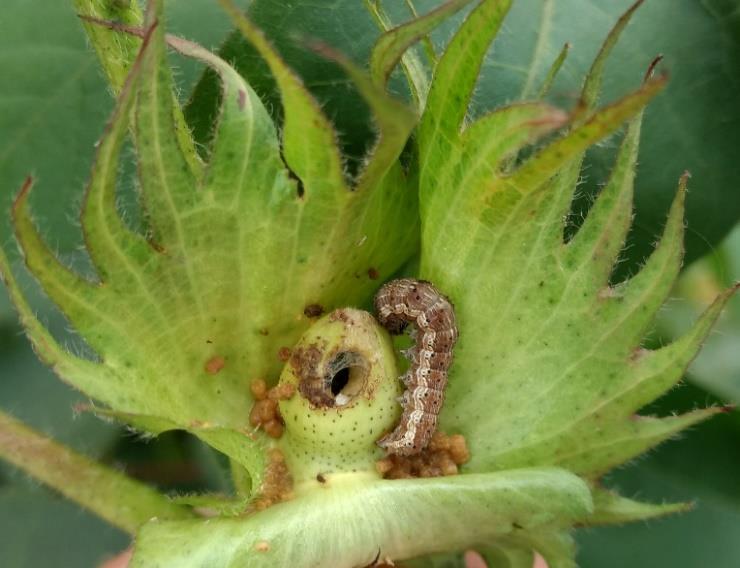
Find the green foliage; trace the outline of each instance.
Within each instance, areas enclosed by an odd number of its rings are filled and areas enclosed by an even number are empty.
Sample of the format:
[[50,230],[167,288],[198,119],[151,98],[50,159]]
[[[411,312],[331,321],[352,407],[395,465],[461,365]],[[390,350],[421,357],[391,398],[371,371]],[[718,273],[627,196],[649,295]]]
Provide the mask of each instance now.
[[[514,529],[522,543],[531,544],[541,533],[543,539],[589,511],[591,504],[588,489],[578,477],[556,469],[532,469],[491,474],[476,474],[424,480],[368,481],[361,484],[355,478],[331,480],[328,487],[247,518],[186,522],[151,522],[140,533],[133,563],[134,567],[174,564],[181,566],[240,566],[315,565],[362,566],[372,563],[380,551],[381,558],[404,558],[490,540],[512,534],[512,522],[522,528]],[[572,565],[554,558],[553,568]],[[462,513],[468,522],[460,523]]]
[[[690,0],[652,0],[641,7],[639,17],[630,25],[607,65],[604,100],[614,100],[639,83],[641,71],[658,54],[665,54],[664,66],[670,73],[670,87],[649,106],[640,157],[641,173],[636,182],[636,219],[619,269],[622,276],[632,273],[649,253],[675,192],[675,180],[687,169],[694,175],[687,206],[687,261],[691,261],[708,252],[734,225],[740,215],[740,202],[726,191],[740,177],[740,167],[732,151],[740,144],[739,107],[740,83],[736,71],[739,65],[740,51],[735,1],[715,0],[699,3]],[[545,77],[566,42],[572,46],[547,98],[565,109],[573,106],[594,54],[618,17],[632,4],[632,0],[621,0],[605,3],[593,0],[516,0],[500,38],[484,60],[472,105],[472,114],[477,116],[522,97],[531,99],[545,81]],[[310,2],[285,3],[278,0],[255,0],[250,7],[251,19],[267,33],[318,99],[333,110],[333,119],[349,152],[359,154],[369,138],[367,111],[344,74],[304,48],[295,36],[318,38],[357,61],[366,61],[377,36],[361,2],[341,0],[320,6]],[[222,46],[220,54],[247,78],[261,96],[276,103],[274,87],[253,50],[235,33]],[[205,139],[218,99],[213,76],[204,75],[185,111],[198,139]],[[606,140],[589,153],[582,195],[594,195],[607,176],[614,160],[614,144]],[[441,51],[459,22],[459,17],[442,24],[431,37],[437,51]],[[384,2],[393,23],[405,21],[410,16],[402,2]],[[415,1],[420,14],[441,4],[437,0]],[[579,214],[587,208],[590,201],[584,198],[576,203]],[[428,50],[417,49],[413,52],[424,62]],[[406,86],[393,82],[393,90],[406,93]]]
[[[614,279],[614,268],[629,232],[643,107],[664,89],[665,77],[647,78],[642,87],[597,110],[607,58],[640,2],[621,17],[590,68],[576,109],[568,114],[540,101],[511,104],[478,117],[469,106],[489,49],[511,7],[509,0],[483,0],[475,5],[440,55],[424,36],[467,2],[452,2],[405,26],[387,31],[374,45],[367,74],[342,51],[312,40],[314,50],[339,66],[369,109],[376,136],[368,136],[363,112],[355,115],[360,137],[341,141],[332,120],[258,25],[275,6],[256,1],[249,20],[228,0],[220,1],[253,52],[239,63],[247,81],[225,61],[194,43],[164,34],[162,1],[150,2],[140,27],[84,20],[118,100],[96,155],[80,218],[92,269],[80,271],[59,258],[32,218],[29,177],[12,205],[15,234],[29,270],[86,344],[82,354],[69,349],[42,323],[19,284],[7,254],[0,248],[0,271],[35,351],[59,376],[96,401],[95,412],[151,434],[185,429],[231,459],[236,490],[233,499],[197,495],[172,503],[157,493],[43,438],[8,416],[0,421],[0,454],[101,516],[138,535],[134,565],[227,565],[324,564],[361,566],[381,554],[395,560],[477,546],[490,560],[524,567],[537,549],[553,568],[576,566],[572,526],[621,523],[685,510],[685,505],[642,504],[599,487],[601,476],[689,426],[726,409],[718,406],[661,418],[636,413],[678,383],[734,289],[721,293],[689,330],[669,344],[651,350],[644,340],[678,275],[683,255],[683,224],[688,174],[682,177],[661,238],[644,266],[628,279]],[[269,489],[268,451],[275,443],[249,425],[250,381],[260,377],[274,385],[280,368],[279,350],[312,341],[327,353],[348,341],[353,324],[344,320],[327,340],[322,322],[309,330],[311,310],[366,305],[381,279],[387,280],[420,250],[420,276],[435,282],[454,302],[461,332],[440,424],[445,431],[465,434],[473,457],[456,478],[386,482],[372,467],[379,451],[368,437],[348,461],[318,439],[303,444],[302,429],[352,441],[328,422],[335,416],[297,397],[281,405],[288,424],[280,444],[298,484],[293,500],[256,512],[248,502]],[[607,182],[577,231],[567,222],[586,151],[628,124]],[[211,68],[183,116],[167,55],[168,47]],[[128,132],[136,154],[142,227],[118,205],[119,169]],[[393,353],[372,333],[356,335],[357,351],[375,358],[388,398],[396,393]],[[524,92],[553,92],[568,64],[566,49],[554,54],[536,89],[540,65],[533,61]],[[137,10],[80,1],[78,8],[96,17],[120,16],[126,25],[140,22]],[[397,62],[403,67],[414,109],[387,94],[388,79]],[[393,417],[382,404],[350,405],[345,412],[366,425]],[[537,57],[543,56],[553,5],[545,1]],[[191,515],[190,507],[210,507],[225,518],[168,520]],[[371,5],[376,20],[386,27],[395,15]],[[337,542],[321,525],[347,527]],[[242,43],[231,38],[223,52],[242,53]],[[426,54],[408,47],[416,40],[425,41]],[[349,96],[338,111],[354,108]],[[282,380],[292,381],[290,362]],[[195,127],[192,139],[183,117]]]
[[[462,128],[466,110],[488,43],[482,32],[496,29],[502,17],[501,3],[487,2],[475,9],[450,43],[437,68],[420,127],[420,204],[422,219],[422,276],[441,285],[455,303],[461,334],[442,418],[442,428],[465,433],[473,445],[471,469],[477,471],[547,464],[558,465],[592,477],[626,461],[715,411],[710,410],[659,420],[632,416],[641,408],[674,385],[693,358],[727,298],[720,299],[683,341],[654,352],[641,351],[640,342],[675,280],[681,263],[684,189],[680,189],[658,247],[639,274],[615,287],[608,280],[630,224],[634,171],[639,133],[639,117],[627,131],[610,180],[578,233],[566,244],[563,221],[569,210],[585,149],[637,113],[660,86],[660,80],[648,81],[641,90],[577,123],[567,134],[544,147],[512,171],[505,166],[528,139],[508,139],[507,134],[553,122],[546,116],[521,119],[521,106],[506,107]],[[598,94],[604,62],[628,17],[624,18],[608,39],[584,86],[583,103],[588,111]]]
[[[369,272],[391,275],[411,253],[416,241],[414,224],[396,222],[416,201],[395,159],[407,134],[397,131],[383,138],[394,145],[369,160],[367,186],[352,191],[346,186],[332,132],[310,97],[266,43],[262,48],[284,80],[289,108],[281,149],[274,125],[250,87],[218,59],[183,41],[176,44],[185,54],[202,59],[223,73],[225,101],[208,166],[203,175],[191,169],[175,134],[172,105],[170,73],[164,62],[164,31],[150,15],[152,27],[119,99],[118,106],[98,152],[83,210],[82,226],[100,282],[91,282],[70,271],[54,257],[30,218],[27,203],[31,182],[27,182],[13,207],[16,232],[30,270],[100,359],[100,363],[67,354],[33,316],[13,282],[8,264],[0,257],[14,297],[37,351],[59,374],[89,396],[124,414],[152,416],[211,440],[201,425],[238,431],[248,426],[249,380],[259,377],[273,377],[279,368],[278,349],[294,343],[308,324],[304,306],[317,303],[327,308],[363,303],[375,286]],[[115,185],[120,148],[134,103],[136,107],[135,137],[148,235],[134,233],[116,210]],[[238,460],[259,478],[263,462],[244,456]],[[209,379],[208,361],[220,357],[226,364],[214,379]],[[246,447],[254,444],[249,437],[238,434]]]
[[[657,322],[657,332],[662,339],[678,336],[685,331],[686,321],[692,319],[709,304],[719,291],[740,280],[740,225],[709,255],[694,263],[683,272],[673,291],[674,301],[662,311]],[[693,383],[716,395],[734,403],[740,403],[740,363],[736,355],[736,347],[740,339],[740,303],[731,302],[715,329],[711,339],[693,363],[690,378]]]
[[[647,64],[658,54],[664,54],[663,67],[671,77],[665,93],[655,99],[646,112],[639,161],[639,174],[635,182],[635,218],[618,272],[620,278],[633,273],[650,251],[674,192],[673,181],[688,169],[693,177],[686,205],[687,232],[685,236],[686,260],[690,262],[707,253],[732,229],[740,215],[740,203],[719,187],[735,187],[740,168],[732,156],[732,149],[740,143],[738,106],[736,102],[740,88],[740,79],[736,71],[740,64],[740,37],[736,20],[737,3],[711,0],[697,3],[690,0],[650,0],[645,2],[617,45],[606,67],[604,82],[604,100],[614,100],[640,81],[639,69]],[[541,2],[525,0],[517,3],[509,21],[510,29],[515,32],[503,37],[484,71],[480,87],[482,92],[498,93],[492,100],[479,100],[487,106],[518,97],[527,84],[536,86],[566,41],[574,46],[551,90],[550,101],[567,105],[594,53],[616,19],[632,2],[628,0],[605,3],[588,0],[574,0]],[[579,215],[586,209],[612,167],[615,144],[607,142],[590,152],[582,193],[585,197],[575,204]],[[573,22],[588,22],[588,26],[574,26]]]
[[[619,487],[620,492],[656,502],[675,501],[691,501],[691,512],[645,523],[585,530],[578,533],[579,561],[582,566],[616,568],[628,565],[640,568],[655,566],[673,566],[683,568],[705,565],[727,568],[735,566],[740,550],[735,537],[740,519],[740,490],[737,483],[738,460],[737,449],[740,442],[740,424],[737,411],[715,418],[692,429],[676,441],[664,445],[647,455],[634,466],[609,474],[609,486]],[[692,386],[685,386],[672,392],[653,408],[657,412],[670,412],[692,410],[698,401],[713,400],[706,392]]]

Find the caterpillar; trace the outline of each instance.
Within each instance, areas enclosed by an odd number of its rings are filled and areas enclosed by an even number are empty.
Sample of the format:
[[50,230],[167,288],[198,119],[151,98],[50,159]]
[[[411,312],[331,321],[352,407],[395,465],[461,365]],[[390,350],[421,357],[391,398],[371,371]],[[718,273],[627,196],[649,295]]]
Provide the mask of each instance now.
[[391,334],[402,334],[407,325],[412,324],[416,329],[410,333],[416,344],[405,353],[410,362],[409,370],[401,378],[407,388],[400,400],[403,408],[402,416],[398,425],[394,430],[376,442],[389,453],[401,455],[412,455],[418,453],[428,445],[436,429],[438,419],[444,400],[448,371],[452,361],[452,353],[458,334],[453,306],[430,282],[411,279],[399,279],[388,282],[375,295],[374,304],[378,320]]

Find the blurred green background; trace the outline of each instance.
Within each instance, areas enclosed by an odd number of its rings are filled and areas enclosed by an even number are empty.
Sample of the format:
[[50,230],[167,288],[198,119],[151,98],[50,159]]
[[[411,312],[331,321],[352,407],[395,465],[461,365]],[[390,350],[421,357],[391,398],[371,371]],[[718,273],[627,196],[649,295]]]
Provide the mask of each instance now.
[[[639,11],[608,64],[605,101],[634,89],[651,58],[663,52],[671,86],[649,107],[644,128],[637,187],[635,227],[615,279],[635,272],[658,234],[678,177],[686,168],[692,172],[687,217],[687,266],[647,343],[659,346],[682,332],[719,290],[740,278],[740,228],[735,228],[740,214],[740,0],[650,0]],[[45,235],[66,262],[85,268],[82,240],[76,218],[96,143],[113,101],[70,1],[40,2],[5,0],[0,8],[0,243],[15,253],[8,221],[10,201],[28,173],[38,178],[31,202]],[[696,500],[696,509],[687,515],[624,527],[584,531],[579,537],[583,567],[734,567],[740,565],[740,414],[737,410],[696,428],[607,478],[625,494],[647,500]],[[4,290],[0,290],[0,407],[63,442],[170,491],[223,487],[226,482],[220,457],[185,435],[171,434],[149,442],[74,409],[82,400],[36,360],[18,325]],[[580,80],[606,33],[630,2],[587,0],[518,0],[487,62],[473,105],[476,113],[516,99],[536,87],[565,41],[572,42],[572,52],[551,92],[552,102],[569,109],[575,102]],[[360,0],[253,0],[249,10],[303,77],[337,125],[347,152],[358,156],[370,137],[366,110],[339,69],[304,50],[300,36],[318,37],[363,62],[377,32]],[[0,462],[0,566],[90,566],[127,545],[125,536]],[[690,371],[686,384],[646,410],[666,414],[712,403],[740,401],[740,301],[734,299]],[[230,24],[212,0],[169,0],[169,29],[213,49],[222,49],[278,114],[279,102],[260,62],[243,42],[230,34]],[[173,58],[188,118],[200,140],[205,143],[217,99],[211,78],[190,62]],[[590,195],[604,182],[617,138],[592,150],[572,220],[576,226],[590,203]],[[22,279],[40,317],[75,350],[81,347],[62,319],[28,277]],[[125,198],[134,194],[130,151],[120,187]],[[403,1],[389,0],[386,7],[398,21],[408,17]],[[449,39],[454,20],[434,34],[437,45]],[[422,12],[437,2],[417,2]],[[23,273],[16,253],[14,265]]]

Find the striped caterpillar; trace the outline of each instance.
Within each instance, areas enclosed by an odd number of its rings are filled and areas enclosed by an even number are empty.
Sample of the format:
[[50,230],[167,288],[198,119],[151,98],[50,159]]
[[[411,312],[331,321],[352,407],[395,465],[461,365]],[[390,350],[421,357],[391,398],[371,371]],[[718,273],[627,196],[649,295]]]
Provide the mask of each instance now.
[[391,454],[410,455],[418,453],[427,446],[436,429],[439,414],[444,400],[448,369],[452,361],[452,351],[458,336],[453,305],[429,282],[411,279],[400,279],[387,282],[376,295],[374,302],[379,322],[392,334],[401,334],[408,324],[414,324],[416,328],[411,335],[415,340],[415,345],[405,353],[411,363],[408,372],[401,377],[407,389],[401,398],[403,413],[399,424],[395,430],[380,439],[377,443]]

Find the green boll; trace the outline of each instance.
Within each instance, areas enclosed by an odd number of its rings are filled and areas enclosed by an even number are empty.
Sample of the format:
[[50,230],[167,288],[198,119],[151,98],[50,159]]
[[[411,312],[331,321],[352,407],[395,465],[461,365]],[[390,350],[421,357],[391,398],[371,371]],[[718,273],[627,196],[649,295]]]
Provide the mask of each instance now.
[[360,310],[345,308],[333,312],[318,320],[302,337],[293,349],[280,377],[280,384],[292,384],[297,392],[291,399],[280,401],[280,411],[285,423],[285,430],[280,443],[297,487],[304,481],[315,480],[322,484],[334,473],[375,472],[374,462],[384,455],[375,442],[384,434],[393,428],[399,419],[400,407],[397,399],[401,392],[396,357],[390,336],[369,313]]

